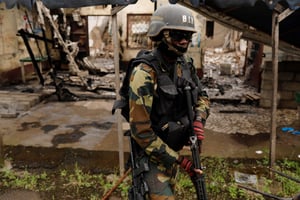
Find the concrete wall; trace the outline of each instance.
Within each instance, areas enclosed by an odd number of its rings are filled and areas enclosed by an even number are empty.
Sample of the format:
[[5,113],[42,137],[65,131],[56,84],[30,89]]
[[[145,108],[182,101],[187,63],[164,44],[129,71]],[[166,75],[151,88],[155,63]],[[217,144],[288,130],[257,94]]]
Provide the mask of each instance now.
[[[0,55],[0,84],[8,81],[13,82],[17,82],[21,81],[21,74],[19,58],[30,57],[25,46],[23,40],[20,36],[17,36],[18,30],[23,29],[29,29],[29,25],[24,18],[26,9],[22,7],[18,8],[16,7],[12,9],[6,9],[5,3],[0,3]],[[32,48],[34,54],[39,56],[39,52],[36,44],[33,39],[29,39],[29,43]],[[40,47],[43,53],[44,51],[45,53],[43,44],[40,44]],[[32,18],[30,11],[27,11]]]
[[223,26],[216,22],[214,22],[214,33],[213,37],[209,37],[209,38],[205,36],[205,32],[203,33],[202,40],[202,46],[208,48],[217,48],[222,47],[225,41],[226,36],[229,32],[231,30]]
[[[278,108],[296,108],[297,104],[295,98],[295,93],[300,91],[300,62],[294,61],[279,61],[278,84],[278,98],[277,96],[278,104]],[[272,61],[265,61],[264,66],[264,70],[262,74],[261,94],[260,105],[262,107],[271,107],[272,103],[273,80],[272,65]]]
[[0,73],[4,71],[6,71],[16,67],[18,64],[18,53],[23,50],[19,50],[20,40],[16,37],[17,29],[17,21],[16,19],[20,12],[16,9],[6,10],[5,8],[5,4],[1,2],[0,7],[1,10],[0,15],[0,60],[1,58],[0,67]]

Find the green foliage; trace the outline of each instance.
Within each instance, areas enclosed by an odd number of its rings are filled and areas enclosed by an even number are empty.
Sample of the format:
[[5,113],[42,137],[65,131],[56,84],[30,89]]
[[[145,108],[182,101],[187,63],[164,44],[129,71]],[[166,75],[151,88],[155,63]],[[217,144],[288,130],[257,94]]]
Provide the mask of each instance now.
[[[76,164],[73,169],[62,169],[56,172],[42,172],[38,173],[27,170],[17,171],[19,170],[5,170],[0,172],[0,184],[1,188],[17,188],[26,189],[34,191],[45,192],[50,200],[58,199],[62,199],[62,195],[66,195],[68,199],[83,199],[94,200],[99,199],[115,185],[120,178],[117,172],[113,172],[110,174],[101,174],[103,173],[94,174],[85,171]],[[257,189],[262,192],[269,193],[281,197],[291,197],[300,191],[300,185],[296,182],[280,175],[275,175],[274,179],[270,179],[269,174],[268,165],[266,159],[249,161],[250,160],[234,160],[219,158],[203,158],[202,163],[205,167],[204,171],[206,184],[207,193],[209,199],[227,200],[229,199],[234,200],[242,199],[247,200],[261,200],[265,199],[262,195],[240,188],[235,181],[234,175],[233,171],[242,171],[246,170],[251,174],[256,174],[259,180],[257,185],[250,185],[250,187]],[[178,199],[195,199],[195,189],[188,175],[184,172],[180,171],[177,176],[175,189]],[[289,176],[297,179],[300,173],[300,166],[299,162],[285,159],[276,163],[279,171]],[[124,199],[128,199],[128,192],[131,182],[131,176],[127,176],[112,194]]]
[[[300,184],[293,180],[278,174],[276,174],[275,177],[276,182],[280,183],[281,189],[281,191],[279,191],[279,194],[283,196],[287,194],[295,194],[299,193],[300,189]],[[299,176],[300,172],[300,163],[296,161],[292,161],[285,159],[278,163],[278,166],[280,166],[278,171],[279,171],[289,177],[293,178],[297,180],[300,180]]]

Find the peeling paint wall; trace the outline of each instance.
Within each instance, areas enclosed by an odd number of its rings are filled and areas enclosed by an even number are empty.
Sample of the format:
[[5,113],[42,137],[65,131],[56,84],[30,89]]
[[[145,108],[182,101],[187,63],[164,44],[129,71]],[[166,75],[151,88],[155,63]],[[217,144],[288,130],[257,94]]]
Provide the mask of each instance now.
[[0,58],[2,62],[0,64],[0,72],[5,71],[14,67],[17,65],[15,58],[17,57],[18,51],[18,41],[16,37],[17,28],[17,24],[16,17],[18,13],[18,10],[16,9],[7,10],[4,3],[1,3],[0,6],[1,11],[0,14]]
[[[18,30],[23,29],[30,29],[28,21],[25,16],[26,16],[25,12],[27,12],[30,17],[29,21],[36,21],[31,14],[31,12],[22,7],[15,7],[7,10],[4,3],[0,3],[0,60],[1,58],[0,67],[0,83],[3,83],[9,81],[17,82],[21,80],[21,72],[20,67],[21,65],[19,61],[21,58],[28,57],[29,55],[25,46],[23,40],[20,36],[17,36]],[[37,45],[33,39],[29,39],[29,43],[35,55],[39,55],[40,54],[38,50]],[[44,51],[43,44],[40,43],[40,48],[43,53]]]

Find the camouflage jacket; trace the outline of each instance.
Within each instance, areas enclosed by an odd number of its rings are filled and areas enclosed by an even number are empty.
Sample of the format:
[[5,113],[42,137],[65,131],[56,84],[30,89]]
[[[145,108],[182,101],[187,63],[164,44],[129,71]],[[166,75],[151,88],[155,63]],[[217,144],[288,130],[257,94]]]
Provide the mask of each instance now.
[[[179,156],[178,152],[176,152],[172,149],[159,137],[156,134],[151,127],[151,119],[150,115],[152,110],[153,97],[156,93],[157,83],[157,75],[155,71],[152,67],[142,63],[134,68],[130,80],[129,98],[130,114],[130,125],[132,136],[135,140],[150,158],[150,159],[162,164],[166,167],[172,166]],[[209,114],[209,108],[210,104],[208,96],[198,96],[198,100],[196,109],[198,117],[200,117],[205,122]],[[177,70],[178,77],[182,76],[182,72],[180,66]]]

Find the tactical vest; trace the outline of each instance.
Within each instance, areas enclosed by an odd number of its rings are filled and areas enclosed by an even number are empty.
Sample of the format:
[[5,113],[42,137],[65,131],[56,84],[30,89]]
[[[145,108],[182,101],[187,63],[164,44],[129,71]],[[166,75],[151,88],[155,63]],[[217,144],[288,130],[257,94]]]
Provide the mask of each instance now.
[[[120,91],[120,94],[122,98],[120,102],[115,102],[114,108],[118,108],[122,107],[122,115],[129,121],[129,104],[128,100],[129,82],[129,78],[133,68],[141,63],[144,63],[150,66],[155,70],[157,77],[157,85],[156,90],[154,93],[152,109],[150,116],[152,125],[152,128],[157,135],[173,149],[176,151],[180,150],[189,140],[189,135],[187,131],[189,126],[188,113],[186,98],[184,94],[184,87],[189,86],[192,88],[193,106],[197,103],[198,92],[201,91],[200,82],[196,74],[192,59],[186,60],[183,56],[178,58],[172,72],[169,71],[163,68],[162,63],[163,61],[159,50],[156,49],[152,51],[144,51],[134,59],[130,61],[130,65],[127,70],[123,85]],[[176,75],[177,67],[181,67],[182,73],[182,77],[177,77]]]
[[[187,104],[184,92],[184,88],[189,85],[192,89],[193,105],[197,104],[198,91],[200,89],[200,83],[195,71],[195,67],[193,65],[192,59],[186,60],[183,56],[178,58],[174,66],[168,67],[173,69],[172,71],[164,69],[162,65],[162,59],[159,50],[156,49],[143,55],[138,62],[142,62],[152,67],[156,71],[157,77],[157,85],[153,101],[152,109],[150,117],[152,124],[152,128],[158,136],[172,148],[176,151],[180,150],[189,140],[189,135],[187,131],[189,125]],[[182,71],[182,77],[177,77],[177,68],[180,67]]]

